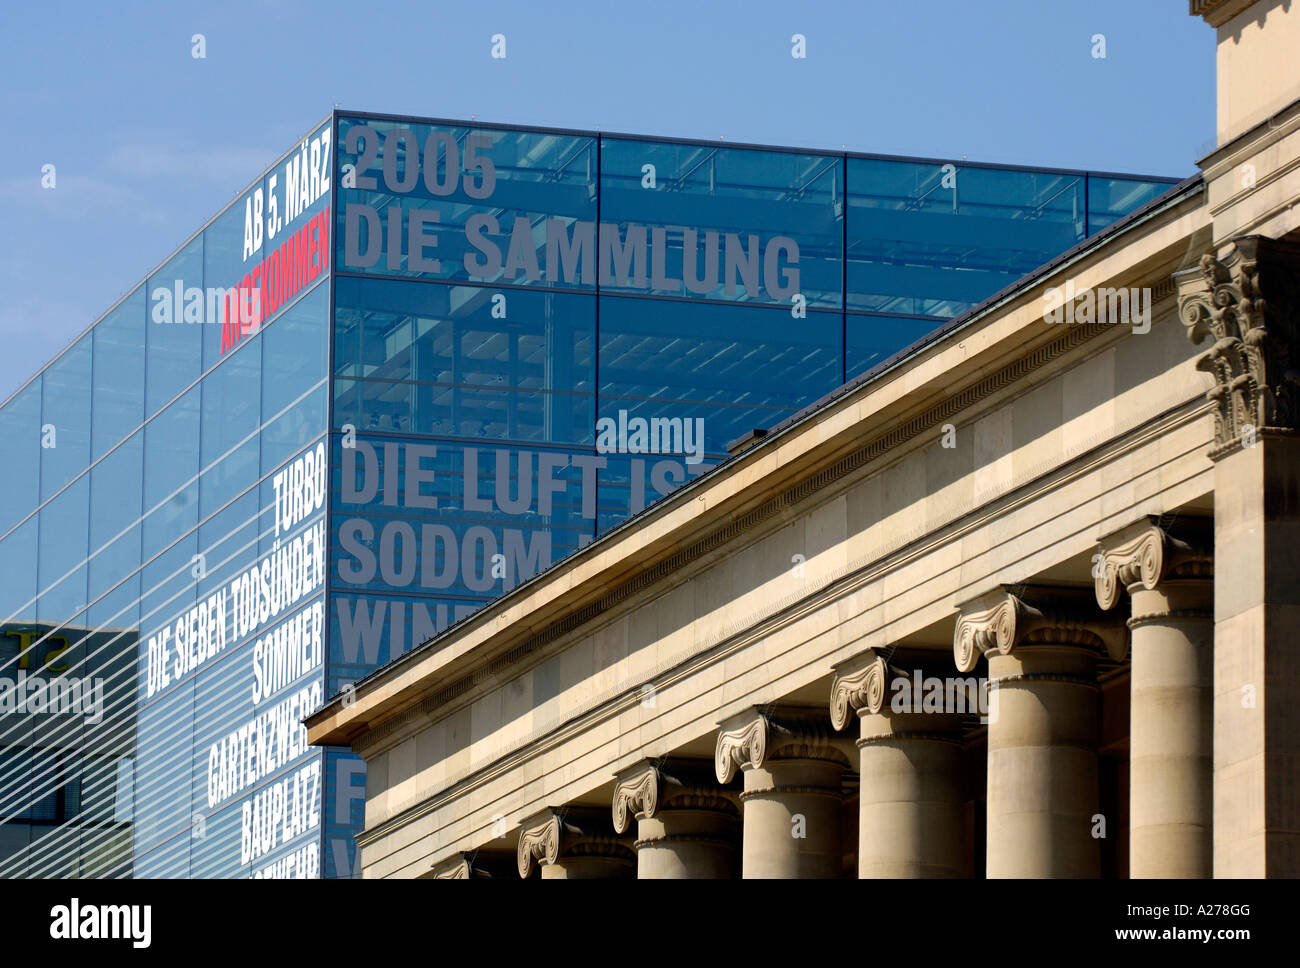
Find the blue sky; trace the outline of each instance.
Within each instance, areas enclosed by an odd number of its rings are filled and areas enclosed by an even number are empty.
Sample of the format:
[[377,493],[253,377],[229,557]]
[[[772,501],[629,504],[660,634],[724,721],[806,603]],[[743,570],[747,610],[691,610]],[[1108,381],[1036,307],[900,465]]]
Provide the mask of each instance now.
[[[0,45],[5,150],[0,157],[0,399],[4,399],[149,272],[333,107],[736,141],[1178,176],[1189,175],[1214,138],[1214,33],[1179,0],[800,0],[603,0],[495,0],[491,3],[299,1],[124,3],[10,4]],[[506,35],[506,59],[491,58],[491,36]],[[790,57],[794,33],[806,36],[807,58]],[[56,188],[41,188],[42,165],[55,165]],[[206,57],[193,58],[191,37],[204,34]],[[1105,35],[1105,59],[1093,57],[1095,34]]]

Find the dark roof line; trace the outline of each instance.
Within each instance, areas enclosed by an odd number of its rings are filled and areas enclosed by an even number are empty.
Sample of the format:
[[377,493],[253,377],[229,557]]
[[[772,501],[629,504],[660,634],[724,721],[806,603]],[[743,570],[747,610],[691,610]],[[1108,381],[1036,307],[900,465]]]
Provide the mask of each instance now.
[[973,161],[961,159],[888,154],[773,144],[665,136],[637,133],[510,123],[348,110],[340,108],[335,113],[341,117],[409,123],[419,123],[582,137],[655,142],[715,148],[732,148],[860,159],[939,165],[949,164],[964,167],[1069,175],[1084,175],[1164,182],[1173,185],[1180,180],[1168,176],[1148,175],[1137,173]]

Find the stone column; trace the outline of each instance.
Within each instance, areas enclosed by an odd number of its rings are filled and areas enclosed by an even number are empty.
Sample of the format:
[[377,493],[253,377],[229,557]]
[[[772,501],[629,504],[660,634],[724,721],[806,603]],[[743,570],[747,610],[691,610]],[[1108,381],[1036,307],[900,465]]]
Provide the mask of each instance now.
[[[860,758],[858,877],[868,878],[970,877],[972,866],[963,835],[963,813],[966,801],[964,752],[960,739],[960,720],[953,709],[926,709],[907,673],[890,667],[874,650],[869,650],[835,669],[830,698],[831,724],[842,731],[856,712],[860,736],[857,742]],[[977,712],[978,682],[973,676],[968,683],[974,691],[943,690],[945,699],[960,696],[961,711],[966,711],[968,697],[971,712]]]
[[1117,533],[1103,545],[1102,562],[1096,580],[1096,597],[1103,610],[1115,608],[1125,587],[1131,599],[1130,802],[1129,870],[1131,878],[1207,878],[1212,876],[1213,732],[1213,587],[1206,538],[1193,522],[1185,522],[1181,538],[1176,538],[1149,519]]
[[520,877],[529,878],[535,861],[543,879],[629,878],[635,876],[635,856],[630,846],[610,830],[608,814],[602,809],[583,807],[551,807],[531,817],[522,825],[517,848],[517,864]]
[[714,755],[718,782],[729,783],[737,771],[743,772],[742,878],[839,878],[842,865],[842,775],[850,760],[842,748],[847,745],[831,736],[823,716],[807,710],[769,712],[753,708],[721,724]]
[[1091,592],[1082,601],[1076,589],[1023,589],[1014,594],[1005,588],[965,604],[960,611],[954,635],[954,654],[959,671],[971,672],[982,654],[987,654],[990,704],[988,730],[987,877],[1098,877],[1100,852],[1093,832],[1100,818],[1096,748],[1098,729],[1096,662],[1101,653],[1119,660],[1127,649],[1127,630],[1120,622],[1098,620]]
[[733,797],[718,788],[707,761],[700,763],[679,760],[655,761],[645,760],[618,774],[613,800],[613,823],[616,833],[625,834],[634,819],[637,825],[637,876],[641,879],[727,879],[735,876],[739,833],[739,812]]
[[1300,684],[1300,466],[1300,246],[1260,236],[1231,238],[1219,256],[1204,254],[1198,268],[1177,273],[1180,315],[1192,342],[1209,344],[1195,363],[1212,381],[1207,394],[1214,414],[1214,443],[1208,455],[1214,463],[1214,635],[1213,868],[1215,877],[1300,876]]

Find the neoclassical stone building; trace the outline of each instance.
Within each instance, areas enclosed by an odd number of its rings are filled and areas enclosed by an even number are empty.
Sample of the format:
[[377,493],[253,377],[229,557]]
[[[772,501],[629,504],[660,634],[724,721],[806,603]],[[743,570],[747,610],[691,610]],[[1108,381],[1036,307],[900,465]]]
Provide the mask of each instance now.
[[[312,743],[350,746],[367,760],[366,828],[359,840],[365,877],[1262,877],[1300,874],[1300,95],[1300,8],[1286,0],[1191,0],[1190,9],[1218,31],[1219,146],[1199,163],[1203,173],[949,325],[925,346],[845,387],[788,422],[735,443],[735,457],[331,701],[307,721]],[[1110,307],[1108,322],[1051,323],[1044,309],[1060,291]],[[1115,291],[1149,292],[1149,329]]]

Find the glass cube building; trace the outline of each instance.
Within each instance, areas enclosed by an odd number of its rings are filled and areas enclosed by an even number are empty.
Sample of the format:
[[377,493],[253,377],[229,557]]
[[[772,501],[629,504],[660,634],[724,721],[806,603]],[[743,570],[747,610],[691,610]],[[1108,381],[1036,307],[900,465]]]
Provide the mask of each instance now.
[[334,112],[0,407],[0,425],[13,454],[0,483],[0,876],[351,877],[358,870],[353,836],[363,823],[364,763],[348,751],[308,748],[300,721],[326,698],[583,545],[726,457],[726,442],[782,420],[1164,192],[1175,180]]

